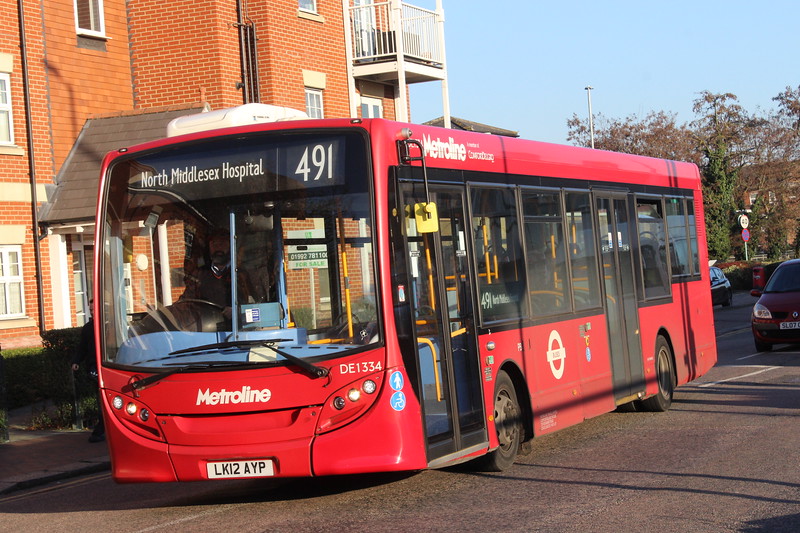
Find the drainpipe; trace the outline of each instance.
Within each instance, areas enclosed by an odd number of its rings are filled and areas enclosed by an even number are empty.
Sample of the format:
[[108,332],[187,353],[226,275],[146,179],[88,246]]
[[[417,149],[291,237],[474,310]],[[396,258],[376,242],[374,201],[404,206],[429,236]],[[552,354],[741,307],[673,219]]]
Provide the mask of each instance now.
[[248,15],[246,1],[244,7],[241,0],[236,0],[237,20],[236,26],[239,38],[241,80],[236,86],[242,89],[243,104],[260,102],[258,63],[256,44],[257,40],[255,24]]
[[45,333],[45,314],[43,298],[41,255],[39,237],[38,202],[37,198],[34,147],[31,111],[30,84],[28,68],[23,0],[18,0],[18,14],[23,82],[24,102],[26,122],[27,148],[30,180],[32,209],[33,241],[35,257],[36,279],[39,320],[39,332],[41,336]]

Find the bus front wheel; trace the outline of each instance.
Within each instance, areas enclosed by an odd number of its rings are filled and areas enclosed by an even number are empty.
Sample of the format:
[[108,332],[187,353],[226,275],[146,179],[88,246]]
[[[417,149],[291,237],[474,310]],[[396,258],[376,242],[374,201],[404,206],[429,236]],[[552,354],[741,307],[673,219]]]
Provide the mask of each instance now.
[[514,383],[506,372],[500,371],[497,376],[495,385],[494,404],[494,421],[499,443],[499,447],[479,459],[482,470],[499,472],[507,469],[514,463],[523,439],[522,411],[519,405]]

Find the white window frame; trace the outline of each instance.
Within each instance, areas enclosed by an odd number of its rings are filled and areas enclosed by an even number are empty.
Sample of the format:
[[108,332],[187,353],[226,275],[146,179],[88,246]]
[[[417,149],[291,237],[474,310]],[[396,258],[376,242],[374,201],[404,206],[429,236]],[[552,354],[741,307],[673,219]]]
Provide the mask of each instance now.
[[[0,113],[7,114],[8,126],[8,130],[5,132],[0,132],[0,145],[14,145],[14,131],[11,86],[11,78],[9,73],[0,73],[0,95],[5,95],[5,103],[1,97],[0,100]],[[8,139],[3,139],[7,135]]]
[[361,103],[361,118],[383,118],[383,100],[376,97],[362,96],[360,97]]
[[[78,35],[105,38],[105,33],[104,10],[103,0],[74,0],[74,15],[76,31]],[[96,20],[92,20],[92,28],[81,28],[78,15],[78,4],[87,5],[89,8],[93,19],[96,13]]]
[[[21,245],[0,245],[0,291],[2,291],[2,301],[4,305],[0,307],[0,319],[8,319],[25,317],[25,303],[22,250]],[[10,312],[8,311],[12,293],[9,289],[13,286],[19,286],[19,312]],[[17,261],[16,263],[17,271],[16,275],[11,273],[13,264],[11,261],[11,254],[16,253]]]
[[299,11],[309,13],[318,14],[317,5],[317,0],[298,0],[298,7]]
[[305,91],[306,112],[310,118],[324,118],[324,107],[323,90],[307,87],[306,86]]

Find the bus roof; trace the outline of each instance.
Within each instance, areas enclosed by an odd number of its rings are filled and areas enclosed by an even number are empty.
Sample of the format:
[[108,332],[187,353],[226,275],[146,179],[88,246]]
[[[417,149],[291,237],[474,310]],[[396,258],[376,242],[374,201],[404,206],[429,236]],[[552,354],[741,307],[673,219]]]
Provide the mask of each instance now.
[[374,151],[379,144],[392,144],[390,164],[398,164],[394,142],[401,137],[404,128],[411,129],[411,138],[419,140],[424,146],[427,166],[434,168],[452,168],[458,170],[607,181],[632,184],[666,186],[694,189],[700,189],[699,171],[694,164],[600,150],[428,126],[396,122],[383,119],[301,119],[288,122],[265,123],[196,132],[146,143],[112,152],[109,158],[122,153],[154,149],[172,144],[222,136],[235,135],[263,131],[341,128],[363,128],[371,133]]

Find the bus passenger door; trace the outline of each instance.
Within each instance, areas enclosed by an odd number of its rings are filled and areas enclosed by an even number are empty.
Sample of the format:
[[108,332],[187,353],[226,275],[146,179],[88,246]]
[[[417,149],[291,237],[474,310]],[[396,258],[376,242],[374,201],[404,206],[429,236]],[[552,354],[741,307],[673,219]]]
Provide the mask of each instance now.
[[[485,447],[487,439],[481,389],[482,385],[474,323],[474,295],[469,268],[467,248],[468,234],[465,211],[466,201],[462,188],[431,188],[431,198],[438,206],[439,231],[434,233],[418,233],[414,216],[408,210],[405,217],[406,265],[410,286],[406,291],[411,303],[419,384],[426,433],[428,462],[433,466],[445,463],[472,448]],[[402,205],[411,206],[425,200],[421,185],[408,184],[403,190]]]
[[638,394],[645,391],[644,372],[639,332],[638,313],[634,276],[630,217],[626,196],[622,194],[609,194],[603,193],[596,196],[599,234],[602,254],[602,267],[605,289],[605,306],[608,328],[609,342],[615,399],[618,405],[639,398]]

